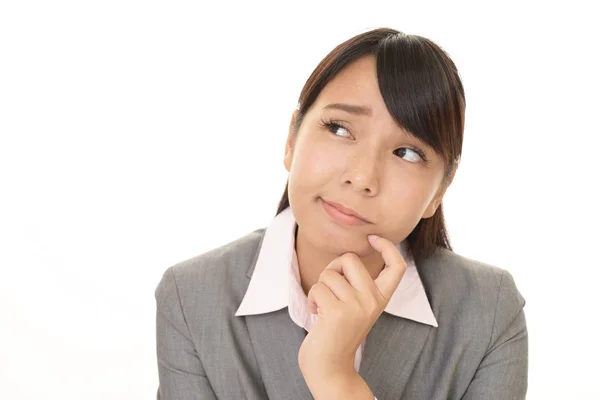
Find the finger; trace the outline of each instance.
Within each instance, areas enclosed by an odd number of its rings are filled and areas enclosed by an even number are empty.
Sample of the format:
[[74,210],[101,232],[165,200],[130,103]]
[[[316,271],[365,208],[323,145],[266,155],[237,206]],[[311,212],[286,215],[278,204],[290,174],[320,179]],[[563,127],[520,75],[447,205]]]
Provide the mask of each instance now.
[[322,282],[318,282],[313,285],[308,294],[308,298],[309,306],[310,310],[315,314],[318,308],[325,310],[330,310],[338,306],[339,301],[336,297],[326,285]]
[[320,274],[319,281],[324,283],[339,300],[345,303],[349,303],[357,299],[357,292],[351,285],[346,278],[337,271],[332,268],[327,268]]
[[348,252],[333,260],[324,270],[332,270],[343,276],[356,291],[360,293],[366,293],[371,292],[374,284],[372,279],[366,268],[356,253]]
[[385,263],[385,266],[379,275],[375,280],[375,284],[385,299],[389,300],[398,286],[406,270],[406,262],[395,245],[388,239],[375,235],[369,235],[368,239],[373,248],[381,253]]

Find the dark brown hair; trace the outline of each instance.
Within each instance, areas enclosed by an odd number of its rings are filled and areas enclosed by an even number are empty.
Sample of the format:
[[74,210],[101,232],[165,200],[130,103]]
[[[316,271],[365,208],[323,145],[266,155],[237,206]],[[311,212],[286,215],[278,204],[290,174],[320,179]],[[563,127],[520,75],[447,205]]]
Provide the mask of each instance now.
[[[291,127],[297,132],[305,116],[326,84],[347,65],[363,56],[372,55],[376,57],[378,84],[387,109],[400,127],[433,149],[445,161],[445,178],[441,185],[449,184],[461,157],[464,126],[465,102],[464,90],[457,68],[446,52],[430,40],[420,36],[410,35],[388,28],[380,28],[357,35],[337,46],[323,59],[309,77],[300,94],[298,105],[299,112]],[[452,250],[443,214],[441,203],[432,217],[421,220],[407,238],[408,250],[415,260],[431,255],[438,246]],[[276,214],[289,207],[287,183]]]

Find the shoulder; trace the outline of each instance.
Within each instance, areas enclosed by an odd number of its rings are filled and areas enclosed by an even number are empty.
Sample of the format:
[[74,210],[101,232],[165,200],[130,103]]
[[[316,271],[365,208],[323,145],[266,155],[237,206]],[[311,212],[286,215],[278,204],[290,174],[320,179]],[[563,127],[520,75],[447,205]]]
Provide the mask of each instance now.
[[248,267],[257,254],[264,235],[264,228],[257,230],[235,240],[189,259],[181,261],[170,267],[175,275],[182,279],[192,279],[197,275],[202,275],[220,273],[224,272],[229,268],[238,268]]
[[458,297],[473,296],[484,293],[497,292],[502,287],[508,290],[513,290],[515,295],[518,293],[512,274],[507,269],[463,256],[446,249],[439,248],[432,256],[418,263],[418,270],[422,280],[433,296],[446,294],[446,300],[449,291],[456,292],[459,288],[461,293],[457,293]]
[[245,290],[247,270],[256,260],[264,235],[265,227],[254,231],[235,240],[201,254],[174,264],[166,269],[155,291],[157,299],[161,292],[171,289],[176,291],[180,301],[185,302],[185,298],[200,296],[207,296],[216,295],[223,290],[225,284],[232,290],[238,289]]
[[518,289],[511,273],[506,269],[480,261],[465,257],[443,248],[439,248],[434,254],[418,264],[418,270],[432,307],[440,325],[445,322],[448,326],[457,323],[463,324],[467,321],[473,324],[475,328],[480,329],[484,326],[490,327],[490,333],[496,329],[511,322],[525,305],[525,300]]

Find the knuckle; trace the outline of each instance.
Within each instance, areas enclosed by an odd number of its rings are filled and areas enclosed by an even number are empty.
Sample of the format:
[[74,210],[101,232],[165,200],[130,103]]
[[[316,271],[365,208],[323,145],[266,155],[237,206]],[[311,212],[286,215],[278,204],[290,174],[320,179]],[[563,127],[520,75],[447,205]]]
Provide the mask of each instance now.
[[326,269],[320,274],[319,278],[319,282],[323,282],[330,281],[333,279],[336,274],[336,272],[332,270],[328,270]]
[[347,252],[342,255],[343,260],[346,261],[351,262],[359,259],[359,258],[356,254],[351,252]]
[[323,289],[323,283],[319,281],[314,284],[309,291],[309,295],[313,294],[318,293]]

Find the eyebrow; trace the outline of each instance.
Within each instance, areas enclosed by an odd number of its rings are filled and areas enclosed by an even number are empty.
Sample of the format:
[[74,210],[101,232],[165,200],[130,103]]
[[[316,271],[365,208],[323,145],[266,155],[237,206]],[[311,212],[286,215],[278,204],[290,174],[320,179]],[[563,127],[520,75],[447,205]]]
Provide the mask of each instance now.
[[333,103],[324,107],[323,109],[335,109],[344,111],[350,113],[359,115],[363,115],[370,116],[372,112],[371,108],[367,106],[363,106],[347,104],[343,103]]

